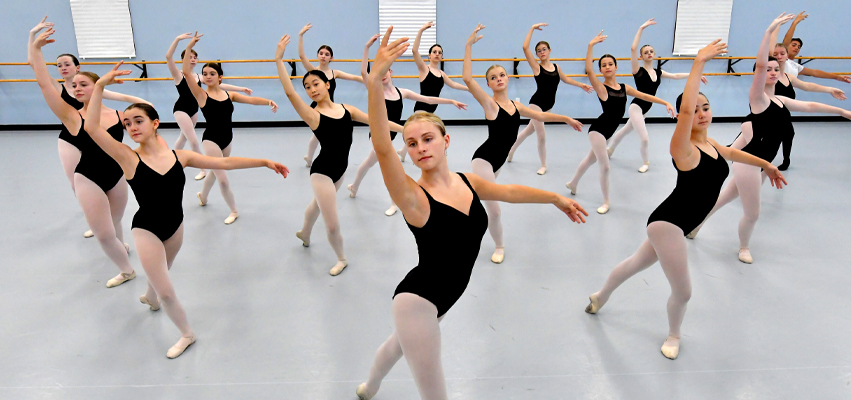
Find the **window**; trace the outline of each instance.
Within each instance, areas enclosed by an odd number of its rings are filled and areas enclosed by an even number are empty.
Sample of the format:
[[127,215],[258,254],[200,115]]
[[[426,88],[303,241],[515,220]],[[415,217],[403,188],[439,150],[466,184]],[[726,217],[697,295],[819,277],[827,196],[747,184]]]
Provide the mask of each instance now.
[[92,58],[128,58],[136,56],[129,6],[129,0],[70,0],[72,15],[77,42],[79,57],[83,59]]
[[[419,30],[425,22],[436,21],[436,0],[379,0],[379,28],[382,35],[391,25],[395,27],[391,35],[390,41],[403,37],[409,37],[411,46],[403,55],[411,56],[413,42]],[[436,42],[436,31],[438,25],[425,31],[421,40],[419,52],[424,55],[428,53],[428,49]]]
[[729,31],[733,4],[733,0],[679,0],[677,4],[677,12],[673,51],[673,56],[695,56],[698,51],[714,40],[720,39],[724,42],[728,42]]

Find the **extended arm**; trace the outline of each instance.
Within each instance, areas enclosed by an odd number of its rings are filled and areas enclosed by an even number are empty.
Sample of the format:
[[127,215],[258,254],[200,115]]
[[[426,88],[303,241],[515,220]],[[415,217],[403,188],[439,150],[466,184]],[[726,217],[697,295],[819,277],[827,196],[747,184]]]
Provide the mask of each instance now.
[[285,49],[290,40],[289,35],[284,35],[280,40],[276,52],[276,63],[280,80],[287,97],[302,120],[308,124],[311,129],[318,127],[319,121],[319,113],[312,108],[302,100],[296,92],[286,67],[283,61],[283,57]]
[[[182,66],[182,72],[185,77],[192,77],[192,68],[189,60],[194,46],[204,34],[199,35],[196,30],[195,34],[190,40],[185,51]],[[199,107],[203,108],[206,104],[207,94],[194,79],[186,79],[186,82],[191,92],[198,103]]]
[[399,88],[401,94],[403,98],[425,103],[430,104],[451,104],[455,106],[460,109],[465,110],[467,109],[467,104],[463,103],[450,99],[438,97],[426,96],[419,94],[407,89]]
[[561,81],[567,84],[578,87],[585,91],[587,93],[594,93],[594,88],[590,85],[579,82],[567,76],[567,75],[563,70],[559,68],[558,70],[560,77]]
[[798,24],[807,18],[809,16],[803,11],[797,15],[794,20],[791,24],[784,38],[783,43],[787,48],[791,43],[794,37],[796,28]]
[[464,84],[461,84],[454,81],[443,71],[441,71],[442,77],[445,84],[447,86],[453,89],[457,90],[466,91],[470,91],[468,87]]
[[272,170],[286,178],[289,172],[288,168],[282,164],[270,160],[238,157],[211,157],[187,150],[176,150],[177,157],[184,166],[202,169],[215,169],[228,170],[266,167]]
[[564,197],[555,193],[521,185],[502,185],[487,181],[475,174],[469,173],[465,175],[481,200],[487,200],[500,201],[510,203],[524,203],[553,204],[566,214],[573,222],[580,223],[585,223],[585,218],[588,214],[580,204],[573,200]]
[[246,95],[250,96],[253,92],[254,91],[249,88],[230,84],[220,84],[219,86],[222,90],[240,92],[244,93]]
[[114,79],[119,76],[129,75],[132,71],[128,70],[117,70],[123,64],[120,62],[108,73],[99,79],[95,86],[89,103],[84,126],[85,130],[97,145],[120,165],[126,176],[134,176],[138,163],[138,159],[135,152],[128,146],[114,139],[101,125],[102,99],[105,86],[114,83],[120,83]]
[[304,51],[303,35],[313,26],[309,23],[303,27],[299,33],[298,50],[300,60],[305,69],[309,71],[316,69],[310,62]]
[[[622,84],[625,88],[626,94],[633,97],[643,100],[659,104],[664,105],[673,119],[676,114],[674,107],[668,102],[662,99],[655,96],[644,93],[637,90],[626,84]],[[699,77],[697,81],[700,81]]]
[[[493,115],[498,112],[498,107],[495,102],[481,87],[474,79],[472,73],[472,45],[483,37],[477,33],[486,27],[479,23],[467,41],[465,52],[465,57],[463,62],[462,77],[470,92],[483,108],[486,116]],[[446,76],[444,72],[444,77]]]
[[231,100],[235,102],[246,104],[257,105],[266,106],[264,105],[270,106],[273,113],[277,111],[278,105],[274,101],[267,99],[259,97],[252,97],[246,96],[242,94],[229,92]]
[[166,56],[167,65],[176,85],[179,84],[180,80],[183,79],[183,74],[181,70],[177,67],[173,57],[176,50],[177,46],[181,40],[188,39],[192,38],[194,36],[190,33],[186,33],[178,36],[174,40],[167,51]]
[[786,23],[794,17],[793,15],[784,13],[775,19],[768,28],[765,33],[756,57],[755,64],[754,77],[749,92],[749,100],[752,112],[756,113],[760,113],[768,107],[770,100],[764,91],[765,87],[765,82],[767,74],[768,58],[770,52],[770,48],[773,49],[772,37],[776,37],[776,32],[782,24]]
[[632,74],[634,75],[638,73],[640,66],[639,60],[640,56],[639,54],[640,44],[641,37],[644,29],[649,26],[656,25],[655,18],[651,18],[643,24],[639,28],[635,36],[631,46],[631,62]]
[[355,81],[360,83],[364,83],[362,77],[357,75],[350,74],[340,70],[333,70],[335,79],[336,78],[342,79],[344,80]]
[[816,69],[812,69],[806,67],[801,70],[800,75],[811,76],[824,79],[831,79],[836,80],[847,83],[851,83],[851,76],[847,76],[831,73]]
[[41,49],[46,44],[56,41],[48,38],[55,32],[53,28],[49,28],[46,32],[42,33],[30,44],[28,53],[29,63],[35,74],[38,85],[48,105],[53,112],[62,122],[70,132],[78,132],[80,121],[79,113],[62,99],[58,90],[49,74]]
[[530,47],[533,34],[535,30],[542,30],[542,27],[549,25],[545,23],[539,23],[532,26],[527,34],[522,48],[527,61],[531,68],[533,73],[536,77],[540,72],[540,66],[536,60],[535,54]]
[[793,76],[789,75],[790,84],[795,88],[810,92],[814,92],[829,93],[834,97],[840,100],[846,100],[845,92],[839,89],[820,85],[810,82],[803,81]]
[[429,71],[428,67],[422,58],[419,52],[419,48],[421,41],[422,35],[424,31],[434,26],[434,22],[431,21],[424,24],[419,30],[415,39],[412,50],[413,56],[414,61],[417,67],[420,80],[424,79]]
[[[32,55],[33,44],[40,31],[46,28],[53,29],[54,23],[50,22],[46,22],[47,16],[45,16],[39,24],[32,28],[29,34],[27,51],[28,53],[28,62],[32,63]],[[51,79],[50,81],[57,92],[61,92],[61,85],[58,81]]]
[[[360,122],[360,123],[369,124],[369,118],[368,114],[362,111],[351,105],[345,104],[343,105],[349,112],[351,116],[353,121]],[[395,122],[389,121],[388,126],[390,131],[399,132],[403,132],[403,126]],[[385,108],[385,114],[386,112],[386,106]]]
[[822,113],[838,115],[851,120],[851,111],[846,110],[836,107],[820,103],[790,99],[782,96],[778,96],[790,111],[813,113]]
[[[689,73],[670,73],[666,71],[662,70],[661,74],[661,78],[665,79],[678,80],[686,79],[689,77]],[[701,82],[704,84],[708,84],[708,80],[705,76],[701,76]]]
[[576,131],[581,131],[583,125],[576,120],[570,117],[549,112],[536,111],[522,104],[515,102],[516,107],[521,116],[545,122],[562,122],[572,126]]
[[585,69],[586,74],[592,86],[600,99],[604,101],[608,99],[608,93],[604,85],[597,77],[593,69],[593,48],[595,44],[600,43],[606,39],[607,35],[602,35],[603,31],[602,31],[589,42],[586,56]]
[[721,145],[713,139],[707,138],[710,143],[714,146],[719,154],[726,160],[750,165],[762,168],[768,176],[773,186],[779,189],[788,184],[782,174],[777,167],[766,161],[760,158],[735,148],[727,147]]
[[124,102],[129,104],[140,103],[147,104],[153,106],[153,104],[146,100],[139,97],[118,93],[107,90],[103,90],[103,98],[109,100]]
[[369,54],[369,50],[371,46],[380,36],[380,34],[376,34],[369,39],[365,46],[364,51],[362,58],[360,73],[361,73],[362,83],[364,83],[367,89],[369,88],[367,82],[368,72]]

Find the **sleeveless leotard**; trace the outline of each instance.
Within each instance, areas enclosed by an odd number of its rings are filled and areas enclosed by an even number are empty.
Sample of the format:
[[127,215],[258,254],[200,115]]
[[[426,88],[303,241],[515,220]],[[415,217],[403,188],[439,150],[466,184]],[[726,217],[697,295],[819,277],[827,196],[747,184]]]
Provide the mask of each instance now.
[[[330,78],[328,82],[330,86],[329,87],[329,97],[332,103],[333,101],[334,103],[334,94],[336,87],[336,79],[332,69],[332,77]],[[310,105],[311,108],[315,108],[317,104],[314,100]]]
[[794,134],[794,128],[791,121],[791,115],[787,107],[782,107],[778,105],[772,100],[767,109],[761,113],[757,114],[750,113],[745,119],[752,122],[753,138],[742,150],[743,151],[770,162],[775,158],[780,147],[782,139]]
[[179,228],[183,221],[182,201],[185,182],[185,177],[182,166],[177,158],[176,153],[172,150],[175,157],[175,161],[171,168],[163,175],[153,170],[137,156],[139,160],[135,174],[128,182],[139,205],[139,209],[135,214],[132,221],[131,229],[138,228],[146,230],[154,234],[163,242],[172,237]]
[[477,195],[464,174],[459,174],[474,196],[467,215],[457,209],[437,201],[423,188],[429,202],[430,214],[425,225],[419,228],[407,224],[416,239],[419,256],[419,264],[409,272],[396,288],[394,296],[400,293],[413,293],[436,305],[438,318],[442,316],[454,305],[464,292],[469,282],[482,240],[488,225],[487,215]]
[[693,170],[683,171],[673,165],[677,171],[677,179],[676,186],[671,194],[653,211],[648,220],[647,224],[657,221],[664,221],[673,224],[681,229],[686,234],[691,232],[704,221],[716,203],[722,186],[729,173],[729,168],[725,159],[719,153],[716,160],[698,148],[700,155],[700,162]]
[[[403,109],[403,101],[401,93],[398,88],[395,88],[399,96],[399,100],[389,100],[385,98],[385,104],[387,112],[388,117],[388,121],[397,123],[401,125],[403,124],[401,120]],[[390,130],[391,140],[394,140],[397,134],[397,132]],[[369,136],[371,139],[371,131]]]
[[[72,145],[81,150],[78,142],[78,138],[70,133],[67,128],[63,125],[58,138]],[[73,97],[69,94],[62,84],[61,97],[65,102],[73,107],[77,110],[83,109],[84,104]]]
[[589,133],[595,131],[601,134],[608,140],[616,130],[620,123],[625,111],[626,105],[626,98],[625,87],[622,83],[619,90],[612,89],[611,87],[604,85],[608,94],[608,99],[604,101],[598,97],[603,109],[603,113],[592,123],[589,129]]
[[[429,70],[425,79],[420,82],[420,94],[424,96],[439,97],[440,94],[445,83],[442,77],[438,77]],[[434,113],[439,105],[435,104],[429,104],[417,101],[414,107],[414,112],[422,110],[427,112]]]
[[556,94],[560,81],[560,76],[557,65],[553,64],[555,68],[553,72],[545,70],[541,65],[539,74],[534,77],[538,88],[529,101],[530,104],[534,104],[540,107],[542,111],[549,111],[555,105]]
[[484,143],[476,150],[472,158],[474,159],[478,158],[489,162],[493,168],[494,172],[498,171],[505,162],[511,148],[516,141],[520,124],[520,115],[515,105],[514,115],[510,115],[497,103],[499,109],[497,117],[493,120],[487,120],[488,132],[488,137]]
[[[775,96],[782,96],[794,99],[796,98],[796,93],[794,88],[791,83],[787,86],[783,84],[778,80],[775,85]],[[786,74],[787,78],[788,80],[788,74]]]
[[210,141],[216,144],[219,148],[223,150],[231,143],[233,138],[232,117],[234,106],[227,92],[225,92],[228,96],[225,100],[221,101],[216,100],[207,95],[207,100],[205,106],[200,109],[206,120],[206,127],[202,137],[202,141]]
[[[187,83],[184,76],[176,86],[179,96],[173,107],[173,113],[180,111],[185,113],[190,117],[194,115],[198,112],[199,108],[198,104]],[[201,85],[200,79],[198,82],[199,88]]]
[[347,169],[349,153],[352,144],[353,124],[349,111],[344,107],[344,115],[339,119],[332,118],[320,113],[320,122],[317,128],[313,132],[316,137],[319,141],[321,147],[320,152],[312,164],[310,171],[310,175],[315,173],[328,176],[333,182],[337,182],[343,175]]
[[[81,158],[75,169],[75,173],[81,174],[96,184],[105,192],[113,188],[123,177],[123,171],[117,162],[110,156],[101,149],[84,129],[84,120],[81,116],[81,124],[80,129],[76,137],[81,151]],[[119,142],[123,141],[124,129],[119,116],[119,121],[114,125],[108,128],[107,131],[115,140]]]
[[[644,67],[640,67],[638,72],[634,76],[635,84],[638,91],[655,96],[658,88],[660,86],[662,73],[661,68],[655,69],[656,75],[656,81],[653,81],[647,71]],[[653,103],[636,98],[634,98],[631,103],[634,104],[639,105],[644,115],[651,109]]]

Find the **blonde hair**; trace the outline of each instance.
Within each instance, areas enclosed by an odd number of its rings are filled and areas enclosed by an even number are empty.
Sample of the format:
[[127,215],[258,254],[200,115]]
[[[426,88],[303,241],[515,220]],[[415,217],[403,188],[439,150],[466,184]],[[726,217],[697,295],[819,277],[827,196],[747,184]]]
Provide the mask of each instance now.
[[437,127],[442,136],[446,136],[446,130],[445,125],[441,118],[434,114],[429,112],[414,112],[406,121],[404,125],[403,130],[411,123],[418,122],[425,122]]
[[788,47],[783,43],[777,43],[775,44],[775,48],[778,47],[783,47],[785,50],[786,48],[786,50],[788,54]]
[[486,79],[491,71],[496,68],[500,68],[507,72],[504,67],[498,64],[494,64],[488,68],[485,75]]
[[96,74],[92,72],[86,71],[81,71],[76,74],[77,75],[82,75],[87,77],[92,80],[93,83],[96,83],[99,79],[100,77]]

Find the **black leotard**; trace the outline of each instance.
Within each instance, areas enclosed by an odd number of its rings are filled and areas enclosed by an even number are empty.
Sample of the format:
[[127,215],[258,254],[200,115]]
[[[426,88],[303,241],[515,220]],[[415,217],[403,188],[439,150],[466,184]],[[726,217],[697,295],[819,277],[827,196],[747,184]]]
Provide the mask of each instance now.
[[353,124],[351,116],[348,110],[344,108],[344,115],[339,119],[332,118],[320,113],[320,123],[313,132],[316,137],[319,141],[321,147],[320,152],[312,164],[310,171],[310,175],[315,173],[328,176],[333,182],[337,182],[343,175],[347,169],[349,153],[352,144]]
[[[199,108],[198,104],[187,83],[184,76],[176,86],[179,96],[173,107],[173,113],[180,111],[185,113],[190,117],[194,115],[198,112]],[[201,85],[200,79],[198,82],[199,88]]]
[[[661,83],[662,70],[659,68],[655,69],[656,75],[656,81],[654,82],[647,71],[644,67],[640,67],[638,72],[634,76],[635,84],[638,91],[655,96],[658,88]],[[631,103],[634,104],[639,105],[644,115],[651,109],[653,103],[636,98],[634,98]]]
[[128,181],[131,188],[139,205],[139,209],[135,214],[132,221],[131,229],[138,228],[146,230],[154,234],[163,242],[172,237],[179,228],[183,220],[182,200],[185,182],[185,177],[182,166],[177,158],[176,153],[172,150],[175,157],[175,161],[171,168],[163,175],[153,170],[137,156],[139,160],[134,177]]
[[478,158],[489,162],[493,168],[494,172],[498,171],[505,162],[511,148],[516,141],[520,124],[520,114],[515,105],[514,113],[510,115],[497,103],[499,109],[497,117],[493,120],[487,120],[488,132],[488,137],[484,143],[474,152],[473,159]]
[[[388,121],[397,123],[403,125],[401,120],[403,109],[403,101],[401,93],[398,88],[395,88],[399,96],[399,100],[389,100],[385,98],[385,104],[387,112],[388,117]],[[397,134],[397,132],[390,130],[391,140],[394,140]],[[371,139],[371,131],[369,136]]]
[[[78,138],[70,133],[67,128],[63,125],[59,134],[59,139],[67,142],[80,150],[80,146],[78,142]],[[83,109],[84,104],[73,97],[69,94],[62,84],[61,97],[65,102],[73,107],[77,110]]]
[[[779,79],[775,85],[775,96],[782,96],[794,99],[796,98],[796,93],[794,87],[792,86],[791,79],[788,86],[784,85]],[[788,73],[787,78],[788,80]]]
[[216,100],[207,95],[207,100],[205,106],[200,109],[206,120],[206,127],[202,137],[202,141],[210,141],[216,144],[219,148],[223,150],[231,143],[233,138],[232,119],[234,108],[233,104],[227,92],[225,92],[228,96],[225,100],[221,101]]
[[716,203],[722,186],[729,173],[729,168],[726,161],[719,153],[715,159],[698,148],[700,155],[700,162],[693,170],[683,171],[673,165],[677,171],[677,179],[676,186],[671,194],[653,211],[648,220],[647,224],[657,221],[664,221],[673,224],[681,229],[686,234],[691,232],[704,221]]
[[436,305],[438,318],[444,315],[459,299],[468,285],[488,222],[486,213],[476,193],[465,176],[458,173],[474,195],[467,215],[455,208],[437,201],[423,188],[429,202],[430,214],[426,224],[419,228],[407,224],[416,239],[419,256],[419,264],[409,272],[396,288],[394,297],[401,293],[413,293]]
[[[113,188],[123,177],[123,171],[117,162],[110,156],[101,149],[84,129],[84,120],[81,116],[81,122],[80,129],[77,136],[79,147],[81,151],[81,158],[75,169],[75,173],[79,173],[99,186],[105,193]],[[117,123],[106,130],[116,141],[122,142],[124,134],[124,129],[119,116]]]
[[555,105],[556,94],[560,81],[560,76],[557,65],[553,64],[555,68],[553,72],[545,70],[541,65],[539,74],[534,77],[538,88],[529,101],[530,104],[534,104],[540,107],[542,111],[549,111]]
[[620,83],[620,89],[616,90],[604,84],[608,94],[606,102],[598,97],[603,109],[603,113],[590,125],[589,132],[595,131],[603,135],[608,140],[616,130],[620,123],[625,111],[626,105],[626,94],[624,85]]
[[[332,103],[333,101],[334,103],[334,94],[336,87],[336,79],[332,69],[332,76],[328,81],[329,85],[330,83],[329,90],[329,97]],[[311,108],[315,108],[317,104],[314,100],[310,105]]]
[[794,133],[794,128],[791,121],[791,115],[787,107],[782,107],[772,100],[766,110],[758,114],[751,113],[746,117],[746,121],[751,121],[752,125],[753,139],[741,150],[769,162],[772,162],[779,150],[782,139]]
[[[445,83],[442,76],[438,77],[432,73],[430,69],[426,76],[427,77],[420,82],[420,94],[424,96],[439,97],[440,94]],[[435,104],[429,104],[417,101],[414,107],[414,112],[422,110],[427,112],[434,113],[439,105]]]

